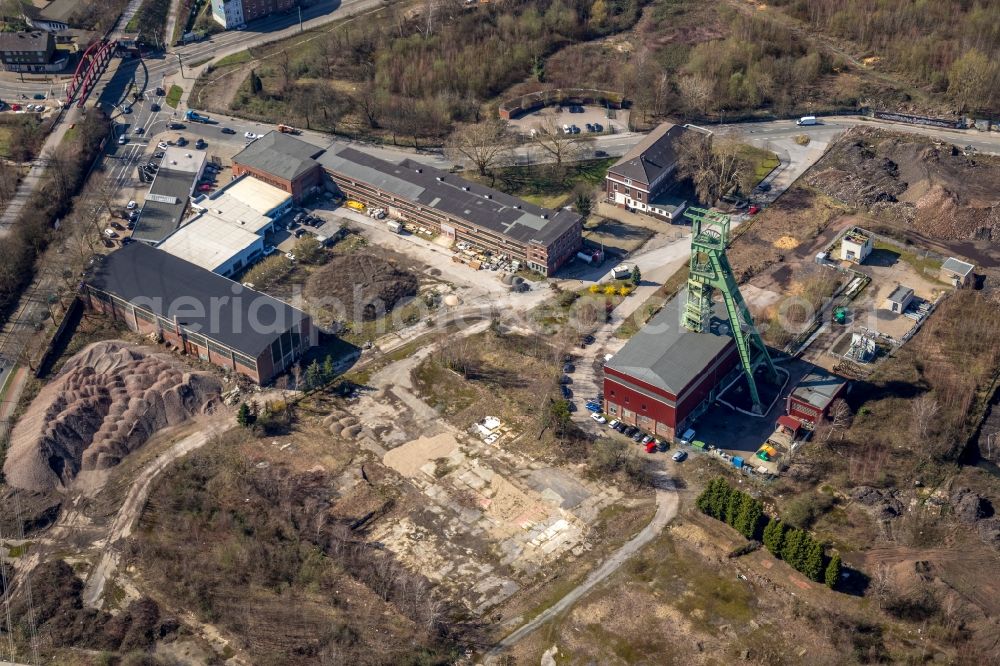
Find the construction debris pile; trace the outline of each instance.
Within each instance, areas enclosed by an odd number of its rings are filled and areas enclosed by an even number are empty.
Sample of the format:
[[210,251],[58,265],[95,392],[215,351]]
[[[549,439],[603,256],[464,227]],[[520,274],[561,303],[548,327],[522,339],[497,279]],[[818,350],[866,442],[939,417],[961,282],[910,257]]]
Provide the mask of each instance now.
[[141,446],[159,429],[180,424],[197,415],[208,412],[218,403],[222,389],[220,381],[211,374],[185,371],[177,359],[168,354],[118,341],[106,341],[92,344],[69,360],[56,379],[43,388],[13,431],[4,471],[8,483],[17,487],[39,491],[64,488],[82,471],[106,469],[115,466],[127,455]]
[[835,144],[808,174],[807,183],[825,194],[854,207],[860,208],[936,240],[975,239],[1000,241],[1000,161],[979,155],[971,146],[963,147],[932,141],[924,137],[893,134],[878,129],[853,130],[844,140]]

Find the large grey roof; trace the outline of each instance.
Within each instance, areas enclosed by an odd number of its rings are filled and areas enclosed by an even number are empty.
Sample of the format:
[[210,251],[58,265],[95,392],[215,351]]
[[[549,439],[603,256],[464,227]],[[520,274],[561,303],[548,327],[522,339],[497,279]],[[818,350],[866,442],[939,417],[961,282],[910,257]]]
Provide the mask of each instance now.
[[817,367],[815,368],[798,383],[792,393],[792,397],[811,405],[821,410],[825,410],[832,401],[834,397],[847,382],[841,377],[831,374]]
[[899,284],[888,297],[888,301],[896,303],[902,303],[907,298],[913,294],[913,289]]
[[0,51],[19,51],[42,52],[47,50],[49,42],[54,39],[51,33],[36,30],[28,32],[0,32]]
[[317,146],[276,131],[271,131],[247,146],[233,158],[233,162],[266,172],[280,178],[291,181],[317,166],[316,157],[324,150]]
[[651,184],[664,172],[672,170],[677,163],[676,142],[688,129],[684,126],[665,123],[652,130],[646,137],[609,169],[609,171],[627,178]]
[[522,243],[535,242],[546,246],[582,220],[578,214],[566,209],[551,211],[499,191],[466,180],[456,175],[408,159],[395,163],[374,157],[343,144],[335,143],[319,159],[320,164],[329,171],[369,184],[383,191],[467,221]]
[[170,320],[176,315],[180,324],[187,330],[201,334],[251,357],[256,357],[282,333],[306,317],[304,313],[289,305],[160,250],[141,243],[134,243],[107,255],[87,283]]
[[695,333],[683,327],[681,318],[688,291],[682,290],[679,295],[670,301],[616,354],[606,363],[606,367],[659,388],[677,396],[696,379],[715,358],[733,343],[728,317],[723,304],[716,302],[710,322],[710,333]]
[[[178,228],[183,217],[196,174],[161,167],[157,173],[141,210],[140,216],[132,235],[133,239],[150,243],[159,243]],[[149,195],[175,198],[176,203],[152,200]]]

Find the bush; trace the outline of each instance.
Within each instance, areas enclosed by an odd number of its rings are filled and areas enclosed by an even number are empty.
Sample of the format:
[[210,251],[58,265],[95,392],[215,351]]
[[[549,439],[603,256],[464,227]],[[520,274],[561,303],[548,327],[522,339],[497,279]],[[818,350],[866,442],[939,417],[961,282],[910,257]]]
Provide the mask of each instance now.
[[829,495],[810,492],[799,496],[790,502],[782,513],[785,521],[803,529],[807,529],[813,525],[817,519],[829,511],[835,503],[834,498]]

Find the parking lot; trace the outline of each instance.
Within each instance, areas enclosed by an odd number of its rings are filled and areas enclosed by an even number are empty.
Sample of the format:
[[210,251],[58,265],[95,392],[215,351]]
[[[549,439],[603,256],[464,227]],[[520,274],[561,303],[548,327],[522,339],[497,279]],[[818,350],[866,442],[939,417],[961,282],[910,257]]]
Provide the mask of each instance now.
[[510,127],[521,134],[530,135],[531,131],[553,124],[560,129],[565,125],[576,125],[582,134],[594,134],[594,129],[588,132],[587,125],[599,125],[601,129],[595,133],[619,133],[628,131],[629,110],[611,110],[593,106],[555,106],[542,109],[522,115],[510,121]]

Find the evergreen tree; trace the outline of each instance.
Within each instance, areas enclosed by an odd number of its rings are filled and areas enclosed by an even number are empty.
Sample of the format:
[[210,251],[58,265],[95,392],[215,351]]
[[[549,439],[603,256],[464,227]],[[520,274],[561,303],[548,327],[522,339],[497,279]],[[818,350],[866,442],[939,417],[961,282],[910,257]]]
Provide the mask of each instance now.
[[834,553],[829,563],[826,568],[824,577],[826,586],[831,589],[835,589],[839,581],[841,572],[841,558],[839,553]]
[[642,279],[640,270],[638,266],[635,266],[632,271],[631,276],[631,281],[633,285],[638,286]]
[[723,519],[726,506],[731,489],[726,481],[722,477],[717,477],[713,482],[715,487],[710,497],[710,511],[709,515],[719,520]]
[[738,523],[736,526],[737,530],[747,538],[752,539],[756,537],[760,522],[763,516],[763,508],[760,502],[749,495],[744,495],[744,500],[741,506]]
[[696,501],[696,505],[701,512],[707,515],[712,515],[711,508],[711,501],[713,492],[715,491],[717,479],[713,479],[704,489],[699,495]]
[[245,428],[253,424],[253,418],[248,404],[245,402],[241,402],[237,414],[237,421],[239,425]]
[[335,378],[335,370],[331,355],[327,355],[324,360],[322,367],[323,382],[327,383],[331,381]]
[[307,390],[316,388],[322,384],[322,371],[318,363],[315,359],[307,368],[305,374],[305,387]]
[[735,524],[739,511],[742,500],[743,493],[735,489],[730,489],[725,506],[724,521],[731,526]]
[[256,95],[260,95],[263,91],[262,81],[259,75],[253,70],[251,70],[249,78],[249,85],[251,94]]
[[763,537],[763,543],[770,553],[774,556],[780,559],[785,532],[785,526],[778,520],[770,520],[764,530]]
[[804,535],[802,531],[796,528],[791,528],[785,534],[781,549],[781,558],[794,568],[799,568],[795,565],[798,561],[798,553],[800,549]]
[[821,543],[810,539],[810,545],[803,559],[801,572],[811,579],[818,582],[823,580],[823,547]]

